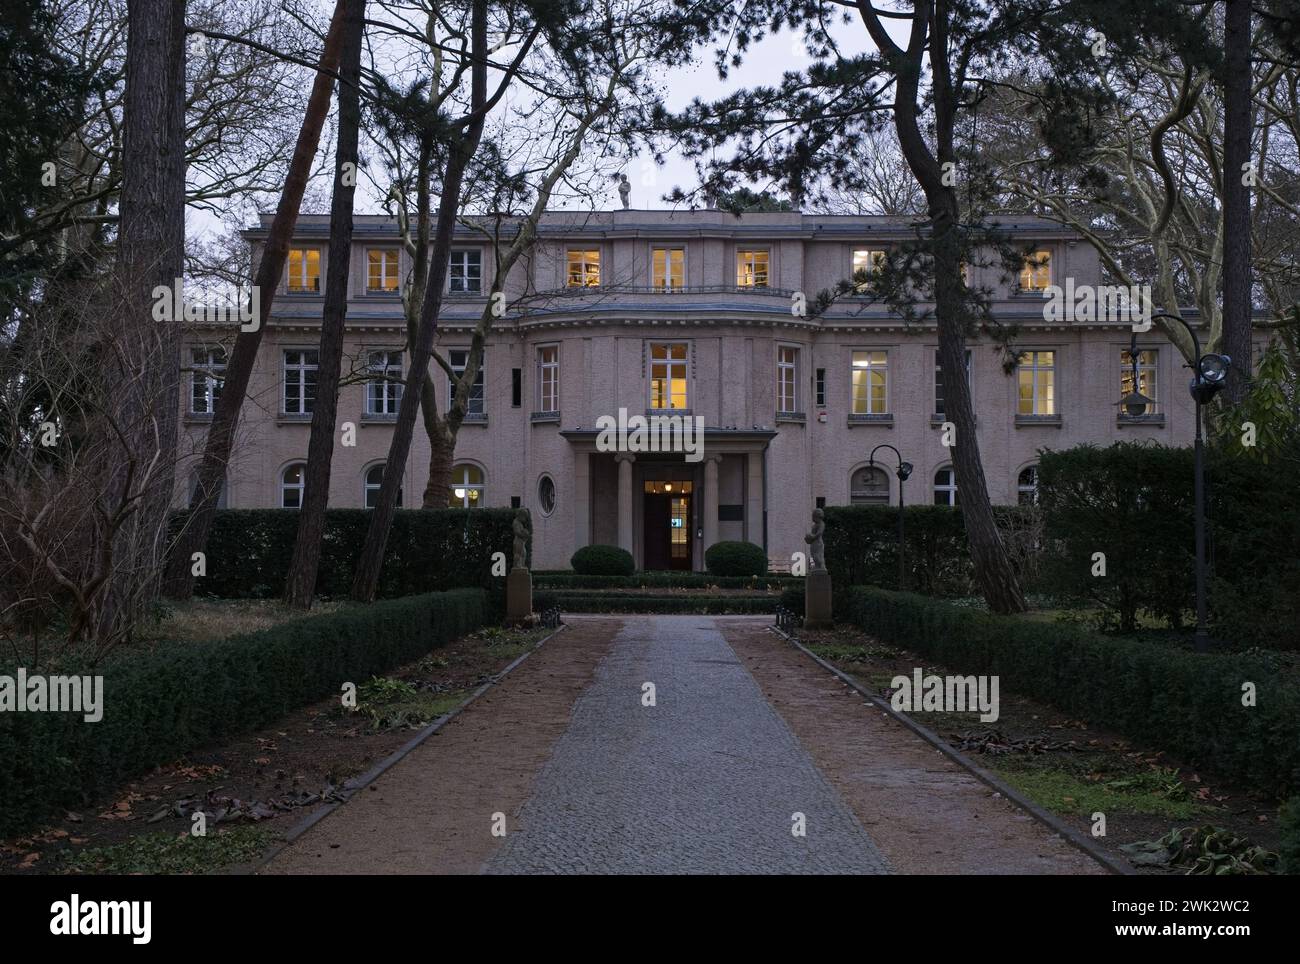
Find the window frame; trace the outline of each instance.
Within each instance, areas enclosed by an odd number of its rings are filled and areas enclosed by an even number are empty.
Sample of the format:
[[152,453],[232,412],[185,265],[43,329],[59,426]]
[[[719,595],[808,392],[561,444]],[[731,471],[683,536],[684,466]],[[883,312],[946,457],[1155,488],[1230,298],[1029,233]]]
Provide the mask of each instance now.
[[[370,464],[362,470],[362,509],[371,510],[376,507],[370,504],[372,491],[377,498],[383,483],[383,473],[386,468],[386,461],[379,461]],[[404,486],[399,485],[395,507],[402,508]],[[375,470],[379,470],[380,475],[378,483],[371,483],[370,476]]]
[[[481,295],[483,291],[483,248],[474,246],[452,247],[448,254],[447,294],[455,295]],[[475,285],[470,288],[471,272],[470,256],[476,261],[477,273],[473,278]],[[458,260],[461,262],[459,266],[462,287],[456,287]]]
[[[1017,418],[1059,418],[1059,383],[1058,374],[1060,367],[1058,358],[1059,350],[1054,348],[1022,350],[1016,366],[1015,395],[1015,412]],[[1050,411],[1039,411],[1039,392],[1040,374],[1044,372],[1050,372]],[[1026,371],[1031,374],[1031,411],[1027,412],[1021,411],[1021,374]],[[1038,357],[1049,353],[1052,357],[1051,364],[1041,364]],[[1027,367],[1024,360],[1026,356],[1032,356],[1032,363]]]
[[[365,249],[366,255],[366,273],[365,288],[367,295],[399,295],[401,288],[400,249],[391,247],[369,246]],[[382,256],[379,262],[380,270],[380,287],[371,286],[371,257],[376,254]],[[389,278],[388,263],[390,254],[392,262],[392,287],[384,287]]]
[[[452,477],[449,484],[448,503],[448,508],[480,508],[486,506],[486,497],[487,473],[481,466],[474,462],[460,462],[454,464],[452,468]],[[451,500],[455,495],[455,491],[458,487],[463,489],[465,494],[459,498],[463,501],[460,506],[453,505]],[[479,476],[479,482],[469,482],[467,473],[471,469],[475,470]],[[464,470],[466,474],[465,479],[457,480],[456,473],[460,470]],[[470,495],[470,491],[479,491],[479,497],[476,502]]]
[[[301,510],[305,493],[305,473],[307,465],[306,460],[293,460],[283,466],[279,474],[279,498],[280,508],[296,510]],[[291,485],[286,482],[286,477],[290,470],[295,468],[299,469],[299,480],[297,484]],[[286,505],[285,494],[290,491],[297,492],[297,505]]]
[[[397,417],[405,385],[402,380],[404,369],[404,351],[399,348],[376,347],[366,349],[366,370],[368,375],[380,371],[374,362],[376,356],[382,355],[387,358],[382,370],[385,375],[396,371],[397,380],[388,378],[378,379],[368,377],[365,383],[365,392],[364,415],[369,418],[387,419]],[[375,388],[381,389],[384,404],[382,410],[375,410]],[[396,366],[391,362],[395,356],[397,360]]]
[[[1021,467],[1018,471],[1016,477],[1016,489],[1017,505],[1038,505],[1039,468],[1038,463],[1034,462]],[[1026,485],[1022,480],[1025,473],[1032,473],[1032,484]],[[1028,493],[1029,499],[1025,498]]]
[[[474,381],[470,387],[470,399],[466,409],[466,418],[477,416],[486,417],[486,361],[487,351],[485,346],[482,354],[479,370]],[[470,348],[447,348],[447,362],[454,373],[464,371],[467,366]],[[448,392],[447,399],[448,411],[454,403],[455,385],[459,376],[454,374],[448,380]],[[466,357],[458,367],[453,357],[461,353]],[[477,391],[478,410],[475,410],[475,395]]]
[[[537,381],[536,398],[537,412],[542,413],[560,412],[561,345],[557,342],[537,345],[535,354]],[[547,405],[547,373],[551,372],[552,396],[549,400],[552,404]],[[554,360],[549,362],[544,359],[545,352],[553,352]]]
[[[933,350],[934,365],[933,370],[932,417],[941,420],[946,419],[947,415],[944,409],[946,402],[940,397],[943,388],[941,379],[942,367],[939,358],[939,350],[936,346]],[[973,399],[973,350],[966,347],[965,352],[966,373],[968,388],[972,396],[972,408],[974,408]],[[940,406],[942,401],[944,407]]]
[[[594,288],[602,286],[603,252],[600,244],[593,247],[565,246],[565,288]],[[578,267],[578,281],[575,281],[575,263]],[[594,260],[587,260],[589,255],[595,255]],[[579,258],[575,261],[575,253]]]
[[859,253],[866,253],[871,261],[872,267],[869,273],[871,279],[879,276],[881,265],[888,261],[888,249],[877,247],[854,247],[850,248],[849,278],[853,285],[854,293],[862,293],[868,291],[870,284],[870,280],[862,282],[852,282],[859,269],[857,263]]
[[[1024,258],[1017,280],[1019,292],[1042,294],[1053,284],[1054,268],[1053,270],[1054,252],[1049,248],[1037,248]],[[1045,272],[1045,277],[1040,285],[1038,275]]]
[[[953,507],[960,506],[960,498],[955,468],[950,462],[939,467],[931,474],[932,484],[931,488],[932,504]],[[941,484],[939,480],[939,474],[947,472],[949,481]],[[947,493],[944,497],[946,501],[938,501],[939,493]]]
[[[228,364],[228,354],[224,346],[191,345],[190,350],[191,371],[188,412],[192,416],[209,417],[215,414],[215,410],[219,400],[224,379],[216,377],[216,373],[224,374]],[[194,407],[201,381],[205,408],[201,409]],[[220,362],[213,361],[218,352],[222,358]],[[202,362],[197,357],[201,353],[205,356]]]
[[[646,343],[647,380],[647,410],[659,413],[674,413],[681,414],[690,412],[693,393],[693,385],[691,381],[692,361],[692,345],[691,341],[669,340],[653,340]],[[657,363],[667,365],[666,378],[668,384],[667,399],[669,403],[668,407],[655,406],[655,381],[654,368]],[[672,384],[674,380],[673,369],[679,365],[682,369],[682,379],[685,394],[683,407],[672,406]],[[655,359],[654,352],[657,347],[664,347],[668,352],[664,359]],[[672,358],[671,349],[679,346],[685,350],[681,359]]]
[[[322,278],[324,263],[322,248],[318,246],[304,246],[302,247],[290,247],[285,261],[285,293],[291,295],[319,295],[322,291]],[[301,252],[300,262],[302,266],[301,277],[302,284],[294,285],[293,265],[295,252]],[[314,287],[307,287],[308,271],[312,259],[311,255],[315,255],[316,269]]]
[[[1126,421],[1138,422],[1160,418],[1164,414],[1161,410],[1159,392],[1161,381],[1159,373],[1160,351],[1158,347],[1146,347],[1138,345],[1138,377],[1136,390],[1152,400],[1146,412],[1139,416],[1131,416],[1121,407],[1119,411],[1119,419]],[[1120,397],[1123,398],[1131,389],[1125,387],[1132,374],[1132,361],[1128,346],[1120,346]],[[1142,355],[1152,355],[1150,363],[1142,363]],[[1147,388],[1142,388],[1145,374]]]
[[[757,247],[736,247],[735,252],[735,287],[740,290],[770,289],[772,287],[773,259],[771,246],[759,246]],[[765,266],[763,275],[764,279],[760,284],[757,280],[747,284],[742,281],[742,268],[745,255],[754,256],[761,255]],[[751,256],[753,275],[757,278],[757,260]]]
[[[653,290],[661,292],[671,292],[684,290],[687,284],[686,275],[687,270],[686,249],[684,245],[652,245],[650,249],[649,267],[650,271],[650,286]],[[674,253],[680,254],[681,263],[680,268],[680,280],[673,284],[672,279],[672,257]],[[656,256],[662,252],[665,256],[665,282],[657,281],[657,274]]]
[[[548,517],[553,514],[558,503],[558,488],[552,476],[548,472],[544,472],[539,475],[537,483],[537,499],[539,512],[544,517]],[[542,491],[543,483],[550,483],[551,503],[549,510],[546,506]]]
[[[851,349],[850,365],[851,377],[849,381],[850,401],[849,412],[851,416],[872,416],[879,417],[890,416],[892,412],[890,401],[891,384],[890,369],[890,352],[889,348],[871,347]],[[871,381],[870,374],[875,371],[882,371],[884,376],[883,397],[883,410],[873,412],[871,401]],[[866,410],[860,411],[856,408],[858,377],[859,372],[864,373],[864,380],[867,386],[866,401]],[[857,356],[880,354],[884,356],[883,364],[875,365],[867,358],[867,366],[859,366]]]
[[[319,348],[304,348],[282,347],[281,381],[282,385],[281,400],[281,415],[293,417],[305,417],[313,414],[319,373]],[[295,379],[299,392],[297,409],[291,410],[289,406],[290,371],[297,372],[299,376]],[[290,354],[296,354],[304,359],[309,355],[314,357],[315,361],[309,364],[304,361],[291,365],[289,359]],[[311,404],[307,405],[308,372],[316,373],[316,377],[310,379],[311,387]]]
[[[800,395],[801,345],[777,343],[776,366],[776,411],[778,415],[792,415],[800,413]],[[794,356],[788,362],[783,357],[788,352]],[[787,400],[786,395],[787,383],[789,391],[788,404],[784,404]]]

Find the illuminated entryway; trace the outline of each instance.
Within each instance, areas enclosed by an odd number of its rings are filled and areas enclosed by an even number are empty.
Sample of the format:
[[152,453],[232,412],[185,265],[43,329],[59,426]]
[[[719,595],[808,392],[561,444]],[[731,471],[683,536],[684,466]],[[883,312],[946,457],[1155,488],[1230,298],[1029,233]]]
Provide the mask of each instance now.
[[648,570],[691,570],[693,559],[692,548],[695,541],[692,510],[693,481],[645,480],[644,484],[643,533],[644,568]]

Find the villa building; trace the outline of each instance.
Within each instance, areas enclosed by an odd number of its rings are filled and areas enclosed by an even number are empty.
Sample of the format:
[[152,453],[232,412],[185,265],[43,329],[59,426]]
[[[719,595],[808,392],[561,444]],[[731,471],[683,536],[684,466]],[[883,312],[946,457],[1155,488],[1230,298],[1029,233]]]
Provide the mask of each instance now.
[[[449,505],[530,508],[533,520],[535,568],[565,568],[574,549],[590,543],[622,544],[643,568],[703,569],[705,548],[717,540],[743,539],[762,545],[778,569],[800,550],[814,505],[898,502],[893,454],[882,449],[874,470],[866,464],[875,445],[889,442],[916,468],[903,493],[907,503],[959,503],[947,446],[934,321],[907,322],[883,305],[848,296],[815,318],[796,309],[913,235],[909,219],[788,213],[617,210],[546,215],[535,248],[504,281],[505,314],[495,322],[457,445]],[[1189,444],[1194,416],[1178,353],[1158,328],[1139,336],[1138,389],[1154,403],[1134,417],[1116,404],[1133,386],[1129,320],[1065,319],[1045,309],[1049,286],[1101,286],[1099,259],[1084,241],[1051,221],[1017,217],[1002,225],[1030,253],[1019,276],[1005,280],[1001,266],[968,268],[968,285],[991,288],[996,317],[1018,327],[1019,365],[1009,374],[988,341],[971,340],[967,360],[982,458],[995,503],[1033,499],[1039,450],[1135,438]],[[315,389],[329,231],[327,216],[302,216],[245,405],[222,504],[234,508],[298,507]],[[412,267],[391,220],[358,216],[350,262],[346,345],[337,421],[355,425],[355,446],[335,445],[330,506],[366,507],[379,489],[401,391],[405,336],[401,292]],[[471,334],[492,289],[494,259],[482,233],[458,227],[439,326],[438,347],[453,368],[464,365]],[[702,418],[703,440],[698,460],[668,452],[609,452],[598,446],[598,419],[631,414],[683,414]],[[199,452],[233,333],[195,330],[187,348],[182,445]],[[429,444],[419,423],[402,482],[406,505],[418,505],[427,477]],[[450,381],[436,364],[430,371],[443,406],[449,401]],[[270,217],[246,234],[258,254]]]

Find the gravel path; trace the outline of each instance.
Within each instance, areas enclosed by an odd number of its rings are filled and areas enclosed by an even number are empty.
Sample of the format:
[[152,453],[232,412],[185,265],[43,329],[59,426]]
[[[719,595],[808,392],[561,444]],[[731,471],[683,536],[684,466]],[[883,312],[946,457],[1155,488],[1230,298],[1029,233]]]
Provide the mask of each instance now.
[[[629,616],[592,682],[575,704],[571,719],[504,842],[483,866],[487,873],[888,873],[880,851],[760,690],[709,616]],[[643,684],[654,683],[656,706],[643,706]],[[796,814],[801,814],[805,835],[795,835]]]

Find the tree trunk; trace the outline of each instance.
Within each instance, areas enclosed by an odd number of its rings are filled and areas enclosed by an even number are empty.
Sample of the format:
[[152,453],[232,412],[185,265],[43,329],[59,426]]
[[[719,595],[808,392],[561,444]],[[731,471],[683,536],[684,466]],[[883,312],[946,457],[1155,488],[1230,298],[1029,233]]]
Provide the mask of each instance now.
[[339,123],[332,205],[327,279],[321,333],[316,398],[313,412],[303,497],[293,555],[287,575],[284,598],[288,605],[309,610],[314,597],[329,491],[346,318],[348,280],[352,246],[354,197],[356,190],[360,112],[359,84],[366,0],[343,0],[343,35],[341,51],[339,100]]
[[461,194],[464,173],[481,140],[485,119],[487,68],[487,0],[473,0],[471,31],[471,113],[462,135],[451,144],[440,196],[430,272],[421,308],[417,339],[412,343],[409,369],[377,502],[354,577],[351,596],[358,601],[372,601],[377,590],[384,552],[395,509],[396,498],[409,453],[418,408],[426,380],[448,268],[449,250]]
[[320,137],[327,116],[342,43],[342,13],[345,0],[337,0],[308,104],[273,222],[258,267],[254,284],[261,298],[255,331],[239,331],[226,371],[219,400],[206,439],[196,492],[186,522],[171,548],[167,565],[165,593],[172,598],[187,599],[193,593],[192,554],[205,546],[226,473],[241,408],[281,278]]
[[422,508],[444,508],[448,507],[456,438],[447,419],[439,414],[432,382],[426,379],[421,408],[426,432],[430,445],[429,470],[428,479],[422,500]]
[[933,258],[935,310],[938,333],[938,350],[944,388],[945,416],[956,426],[952,458],[975,576],[990,609],[999,613],[1023,612],[1027,607],[994,518],[976,435],[974,411],[965,366],[966,309],[961,280],[962,240],[959,203],[954,187],[943,182],[944,164],[957,162],[953,144],[955,93],[951,87],[948,60],[948,3],[937,0],[931,21],[930,42],[937,156],[931,153],[919,129],[917,104],[923,52],[916,30],[905,58],[896,59],[897,88],[894,103],[894,119],[901,149],[929,204],[930,250]]
[[110,573],[90,631],[102,648],[127,635],[139,614],[157,595],[165,548],[168,511],[173,495],[178,427],[182,312],[157,322],[153,317],[154,287],[173,289],[183,273],[185,188],[185,0],[129,0],[122,151],[123,166],[116,280],[120,312],[112,345],[104,346],[104,377],[110,445],[105,468],[103,505],[124,522],[106,534],[112,545]]
[[1223,212],[1224,224],[1223,271],[1223,333],[1221,350],[1232,358],[1225,389],[1226,400],[1235,404],[1243,400],[1252,373],[1251,222],[1251,201],[1248,174],[1254,163],[1250,155],[1253,124],[1251,49],[1251,0],[1226,0],[1225,19]]

